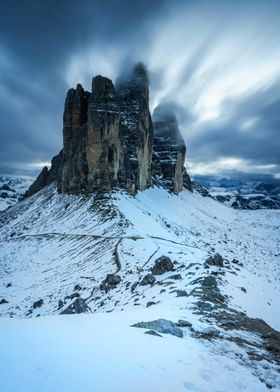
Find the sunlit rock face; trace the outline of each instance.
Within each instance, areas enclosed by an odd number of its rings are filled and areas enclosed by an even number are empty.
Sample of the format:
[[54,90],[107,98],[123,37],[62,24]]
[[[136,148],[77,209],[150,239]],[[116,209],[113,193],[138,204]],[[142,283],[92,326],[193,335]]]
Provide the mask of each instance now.
[[143,64],[137,64],[132,71],[118,79],[115,87],[110,79],[102,76],[97,76],[92,79],[92,92],[86,92],[79,83],[75,89],[70,89],[66,95],[63,119],[63,150],[52,161],[51,170],[45,168],[26,195],[31,195],[52,181],[57,181],[59,191],[63,193],[71,193],[92,192],[97,189],[111,189],[117,187],[124,189],[133,195],[139,190],[144,190],[154,184],[162,186],[175,193],[179,193],[186,185],[190,190],[190,182],[184,168],[186,148],[175,117],[172,113],[167,113],[159,107],[154,112],[154,124],[152,121],[149,109],[149,83],[147,71]]

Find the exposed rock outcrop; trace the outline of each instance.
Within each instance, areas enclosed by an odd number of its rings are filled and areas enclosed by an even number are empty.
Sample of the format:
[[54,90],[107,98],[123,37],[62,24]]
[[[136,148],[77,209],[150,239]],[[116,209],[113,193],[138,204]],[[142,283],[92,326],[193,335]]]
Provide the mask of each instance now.
[[172,271],[174,268],[174,266],[170,258],[166,256],[162,256],[155,260],[154,266],[151,269],[152,274],[156,275],[160,275],[166,272]]
[[173,114],[164,112],[158,107],[154,112],[155,121],[153,125],[149,109],[149,82],[147,70],[144,65],[140,63],[125,77],[117,79],[116,88],[110,79],[102,76],[93,77],[91,93],[84,90],[79,83],[75,89],[70,89],[66,95],[63,119],[63,149],[60,154],[53,158],[50,170],[45,167],[24,196],[30,196],[52,182],[57,181],[59,191],[63,193],[71,193],[92,192],[98,189],[111,189],[115,187],[121,187],[133,195],[139,190],[144,190],[155,183],[175,193],[179,193],[184,187],[191,189],[191,183],[184,167],[186,150],[185,144],[179,130],[176,118]]
[[156,332],[168,334],[181,338],[183,337],[183,331],[173,322],[169,320],[162,319],[158,319],[158,320],[149,321],[145,322],[139,322],[135,324],[132,325],[132,327],[143,328],[150,330],[156,331]]

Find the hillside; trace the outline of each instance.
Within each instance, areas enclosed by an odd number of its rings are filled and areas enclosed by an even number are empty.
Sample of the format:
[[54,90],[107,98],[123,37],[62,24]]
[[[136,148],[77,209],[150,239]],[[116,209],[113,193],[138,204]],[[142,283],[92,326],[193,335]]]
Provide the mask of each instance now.
[[[185,190],[177,196],[157,186],[138,193],[135,198],[120,190],[105,192],[100,191],[88,196],[58,194],[54,183],[0,214],[1,281],[0,299],[8,302],[0,304],[1,347],[7,347],[1,353],[4,372],[0,384],[2,390],[17,390],[19,379],[9,377],[13,367],[19,372],[21,390],[62,390],[58,388],[66,381],[68,391],[86,391],[90,388],[100,391],[131,390],[152,390],[154,384],[163,390],[218,391],[226,387],[233,391],[253,391],[278,390],[280,380],[277,368],[279,364],[279,299],[280,255],[279,212],[270,210],[248,211],[233,210],[213,200]],[[154,281],[143,282],[143,278],[150,273],[160,255],[169,257],[174,265],[172,270],[154,275]],[[130,327],[133,323],[163,319],[173,323],[165,330],[159,322],[148,327],[165,338],[144,334],[145,329]],[[80,304],[87,315],[58,315],[82,297]],[[218,252],[224,260],[217,267],[206,260]],[[114,284],[104,281],[108,273],[118,277]],[[65,380],[64,363],[70,376]],[[55,355],[54,347],[58,347],[59,357]],[[215,365],[209,368],[209,361]]]

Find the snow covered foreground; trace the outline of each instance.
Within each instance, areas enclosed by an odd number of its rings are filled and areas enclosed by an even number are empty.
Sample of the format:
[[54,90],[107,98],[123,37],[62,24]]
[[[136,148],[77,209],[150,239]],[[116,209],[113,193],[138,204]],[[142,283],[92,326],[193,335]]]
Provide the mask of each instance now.
[[1,353],[1,370],[0,387],[2,391],[52,392],[56,391],[79,392],[100,391],[98,392],[129,391],[139,392],[159,390],[164,392],[199,391],[229,391],[233,392],[244,391],[266,391],[266,386],[256,378],[249,369],[236,361],[230,351],[233,347],[225,345],[226,356],[215,352],[216,347],[192,338],[187,334],[183,340],[166,334],[163,338],[143,334],[143,330],[127,326],[141,318],[154,317],[154,311],[138,311],[108,314],[102,313],[92,315],[50,316],[38,319],[20,320],[2,319],[1,324]]
[[[251,325],[254,318],[262,319],[275,330],[280,330],[279,293],[280,262],[279,211],[235,211],[212,200],[186,191],[177,196],[156,188],[139,193],[135,199],[121,192],[114,192],[105,200],[97,195],[90,197],[60,195],[51,187],[3,212],[0,216],[0,298],[8,302],[0,305],[0,390],[7,391],[154,391],[156,387],[164,391],[253,391],[280,390],[279,364],[277,354],[266,350],[267,341]],[[133,323],[159,319],[188,321],[192,327],[182,328],[183,339],[164,333],[161,337],[145,334],[146,329],[131,327]],[[175,262],[175,271],[156,276],[156,284],[140,286],[131,291],[132,284],[141,281],[161,254],[168,256]],[[57,315],[73,302],[76,294],[85,299],[92,313],[76,315]],[[100,290],[100,284],[107,274],[117,272],[122,282],[107,293]],[[218,251],[226,261],[223,268],[205,266],[205,259]],[[43,301],[40,306],[33,306],[39,300]]]

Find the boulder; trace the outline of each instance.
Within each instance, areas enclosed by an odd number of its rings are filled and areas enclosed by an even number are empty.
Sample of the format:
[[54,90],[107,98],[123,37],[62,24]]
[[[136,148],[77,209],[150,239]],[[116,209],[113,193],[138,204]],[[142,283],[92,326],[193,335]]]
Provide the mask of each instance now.
[[184,320],[177,320],[179,321],[175,324],[179,327],[184,328],[188,327],[186,328],[190,328],[192,327],[192,323],[188,322],[190,321]]
[[152,301],[148,301],[150,302],[147,302],[146,307],[149,307],[153,305],[156,305],[156,302]]
[[100,286],[100,289],[103,291],[107,292],[112,289],[116,287],[121,281],[121,277],[119,275],[113,274],[108,274],[104,280],[102,282]]
[[151,272],[155,275],[160,275],[166,272],[172,271],[174,268],[174,266],[170,258],[166,256],[162,256],[155,260],[154,266],[151,268]]
[[224,261],[221,255],[217,253],[213,256],[209,256],[211,257],[207,258],[206,263],[207,264],[211,266],[215,266],[222,267],[224,266],[223,260]]
[[74,293],[72,293],[72,294],[65,297],[65,300],[70,299],[71,299],[71,300],[75,298],[80,297],[80,294],[76,292]]
[[147,334],[154,336],[161,337],[163,336],[158,333],[152,330],[149,330],[144,333]]
[[83,298],[77,298],[74,302],[61,312],[60,314],[74,314],[87,313],[91,311],[91,310],[88,306]]
[[41,307],[43,304],[43,299],[39,299],[39,300],[33,303],[32,308],[35,309]]
[[146,274],[140,283],[141,286],[146,285],[150,284],[150,285],[154,284],[156,280],[155,276],[151,274],[147,274],[147,276]]
[[181,274],[174,274],[176,275],[169,276],[168,279],[177,280],[181,280],[182,278]]
[[140,283],[138,282],[134,282],[131,286],[131,292],[135,292],[134,291],[138,285]]
[[187,291],[183,290],[178,290],[176,291],[177,297],[184,297],[188,296],[188,295]]
[[172,335],[181,338],[183,337],[183,331],[173,322],[169,320],[163,319],[159,319],[157,320],[145,322],[139,322],[131,326],[134,327],[143,328],[155,331],[160,333],[164,333]]

